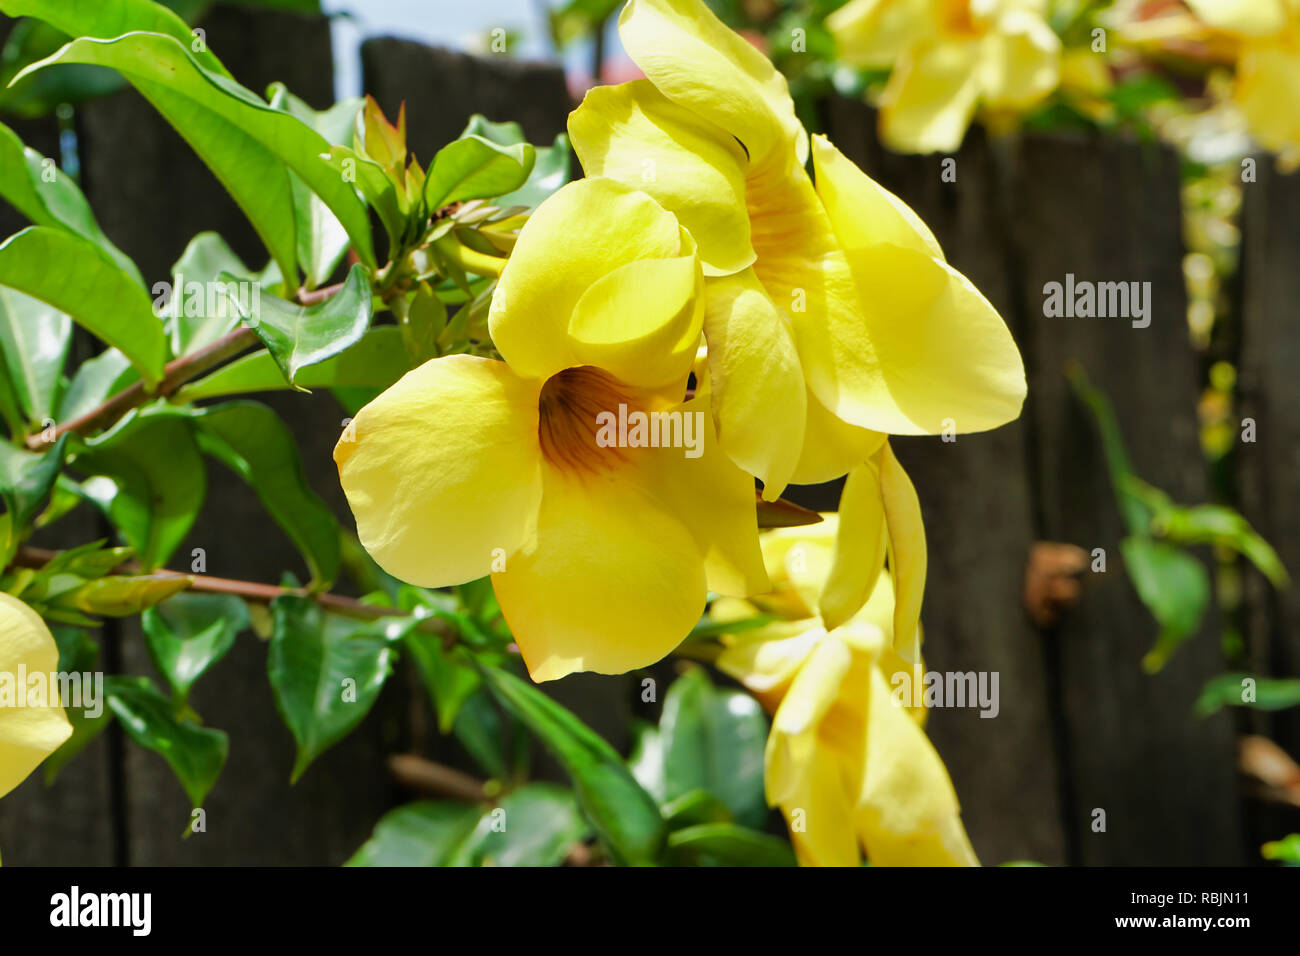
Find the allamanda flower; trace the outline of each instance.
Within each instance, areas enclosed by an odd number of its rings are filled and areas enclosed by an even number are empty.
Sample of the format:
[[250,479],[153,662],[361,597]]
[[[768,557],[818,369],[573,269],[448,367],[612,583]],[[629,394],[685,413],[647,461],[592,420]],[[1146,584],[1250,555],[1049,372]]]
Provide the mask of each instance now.
[[1237,46],[1236,72],[1233,85],[1233,99],[1244,115],[1252,134],[1261,145],[1279,154],[1289,168],[1300,164],[1300,64],[1300,0],[1187,0],[1188,5],[1205,24],[1234,38]]
[[58,650],[52,635],[39,615],[24,603],[8,594],[0,593],[0,681],[7,683],[14,695],[11,703],[7,692],[0,701],[0,798],[17,787],[40,763],[70,736],[72,728],[58,701],[41,700],[28,703],[28,687],[20,683],[23,674],[52,674],[58,672]]
[[959,805],[944,764],[923,731],[924,709],[896,692],[895,674],[912,676],[920,665],[918,631],[910,651],[913,664],[893,650],[893,592],[886,574],[881,574],[862,609],[836,628],[818,616],[819,601],[826,599],[821,586],[837,565],[855,560],[843,552],[845,536],[833,513],[818,526],[769,532],[763,538],[764,555],[776,589],[755,604],[732,600],[716,602],[715,614],[737,620],[760,609],[779,618],[771,623],[730,635],[716,665],[742,682],[774,716],[764,758],[767,801],[782,808],[800,864],[858,866],[863,850],[872,865],[979,865],[960,819]]
[[[359,412],[334,452],[362,544],[385,570],[403,580],[428,588],[463,583],[491,573],[495,594],[533,678],[542,682],[582,669],[615,674],[660,660],[684,638],[702,614],[708,589],[738,596],[768,589],[758,544],[753,480],[720,454],[700,400],[683,401],[701,335],[703,278],[695,242],[674,216],[645,194],[597,177],[567,185],[541,205],[522,230],[494,295],[488,326],[503,361],[462,355],[436,358],[415,369]],[[659,430],[659,447],[648,447],[647,419]]]
[[654,196],[696,237],[706,279],[704,322],[712,409],[721,446],[738,464],[764,481],[763,497],[775,499],[788,482],[813,483],[843,475],[879,449],[882,434],[933,434],[948,426],[965,432],[989,429],[1017,417],[1025,389],[1021,359],[1000,316],[967,280],[946,263],[934,238],[911,210],[865,175],[822,137],[811,142],[816,188],[803,167],[811,149],[782,77],[759,51],[724,26],[699,0],[631,0],[619,18],[623,44],[648,79],[592,90],[570,118],[569,133],[587,174],[610,177]]
[[863,68],[893,68],[881,102],[880,128],[882,141],[899,152],[953,152],[959,147],[977,107],[996,113],[1022,113],[1053,92],[1059,82],[1061,43],[1046,21],[1047,0],[853,0],[826,18],[843,60]]

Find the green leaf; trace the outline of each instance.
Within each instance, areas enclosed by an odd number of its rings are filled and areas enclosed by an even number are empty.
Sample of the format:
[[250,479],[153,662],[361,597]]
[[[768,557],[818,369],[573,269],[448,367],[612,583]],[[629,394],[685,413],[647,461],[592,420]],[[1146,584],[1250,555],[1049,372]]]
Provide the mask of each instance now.
[[10,289],[0,287],[0,352],[18,401],[27,421],[43,428],[54,420],[55,403],[71,340],[72,323],[67,315],[39,300]]
[[[368,275],[363,266],[355,265],[349,272],[344,286],[326,301],[309,307],[297,305],[275,296],[254,297],[250,314],[245,317],[246,324],[254,330],[265,345],[290,385],[295,385],[299,370],[335,357],[360,340],[367,329],[371,318],[371,293]],[[222,275],[222,281],[239,281],[236,276]]]
[[176,717],[171,703],[147,678],[115,676],[105,678],[108,705],[135,743],[159,754],[166,760],[184,789],[193,807],[200,808],[222,770],[228,754],[228,737],[223,731],[205,727]]
[[160,382],[167,353],[162,324],[153,313],[151,300],[140,285],[119,267],[98,245],[78,235],[47,226],[30,226],[0,243],[0,283],[48,304],[65,313],[103,341],[121,350],[134,364],[151,387]]
[[559,785],[539,782],[528,784],[508,794],[482,816],[473,831],[458,845],[444,865],[548,867],[561,864],[575,845],[584,842],[591,829],[581,814],[571,791]]
[[321,156],[330,146],[315,130],[273,107],[231,79],[206,71],[184,45],[171,37],[150,33],[130,33],[112,40],[76,39],[54,55],[26,69],[22,75],[52,64],[75,62],[111,67],[122,73],[196,151],[243,209],[288,281],[296,275],[296,226],[290,170],[320,198],[344,226],[361,261],[374,268],[375,262],[364,204]]
[[403,211],[402,201],[399,197],[395,183],[390,179],[380,164],[346,146],[336,145],[329,148],[327,161],[331,168],[346,182],[354,184],[379,217],[386,231],[391,249],[396,249],[407,230],[407,213]]
[[143,286],[143,280],[134,262],[117,248],[101,230],[84,196],[73,180],[63,173],[52,160],[25,146],[19,137],[7,126],[0,124],[0,197],[6,200],[35,225],[58,227],[92,241],[107,253],[122,270]]
[[[324,283],[331,275],[346,251],[349,241],[346,231],[321,199],[311,192],[295,174],[292,182],[297,234],[297,254],[311,288]],[[316,111],[303,101],[292,95],[282,83],[274,83],[267,92],[272,108],[285,111],[316,131],[331,145],[350,143],[355,120],[363,105],[362,99],[354,98],[341,101],[325,111]]]
[[14,550],[50,493],[61,469],[67,442],[66,434],[53,447],[42,453],[30,452],[5,443],[0,443],[0,497],[4,501],[9,519],[8,534],[0,537],[0,567],[6,565]]
[[779,838],[727,823],[708,823],[677,830],[667,838],[673,857],[696,863],[711,863],[716,865],[773,867],[796,866],[796,860],[793,851],[787,842]]
[[167,681],[178,701],[187,701],[193,682],[224,656],[234,644],[238,633],[250,625],[246,604],[238,598],[229,595],[182,593],[146,611],[141,619],[151,660]]
[[659,730],[659,742],[664,768],[662,802],[671,801],[693,790],[704,790],[716,796],[729,808],[736,822],[753,827],[762,826],[768,814],[764,794],[764,752],[769,725],[759,705],[750,695],[738,691],[715,689],[704,669],[696,666],[674,681],[665,697]]
[[219,234],[205,231],[192,238],[171,270],[171,293],[165,305],[159,301],[154,306],[162,313],[173,355],[183,356],[212,343],[238,326],[241,318],[240,310],[232,307],[232,297],[217,288],[218,278],[224,273],[232,273],[244,280],[252,273]]
[[1255,531],[1246,518],[1232,508],[1218,505],[1205,504],[1188,507],[1173,507],[1157,515],[1153,521],[1153,531],[1173,542],[1183,544],[1209,543],[1233,549],[1247,558],[1278,588],[1286,588],[1289,583],[1288,575],[1275,550]]
[[507,755],[507,738],[513,735],[528,740],[517,723],[507,728],[491,695],[481,688],[462,701],[457,708],[452,728],[455,738],[481,769],[495,779],[503,779],[510,774],[510,764]]
[[1198,628],[1210,600],[1210,578],[1201,563],[1191,555],[1170,544],[1142,537],[1129,537],[1121,540],[1120,547],[1126,570],[1139,596],[1160,626],[1156,644],[1143,660],[1143,666],[1150,672],[1158,671],[1177,647]]
[[481,809],[469,805],[425,801],[400,807],[384,815],[376,825],[372,835],[347,862],[345,866],[386,867],[428,867],[444,865],[475,830],[481,815]]
[[[568,137],[562,133],[557,135],[551,147],[535,147],[535,163],[525,183],[515,191],[494,197],[494,204],[504,207],[519,205],[534,208],[569,181],[571,173],[570,162],[571,149]],[[476,113],[470,120],[461,136],[476,135],[502,146],[509,146],[527,142],[520,124],[513,122],[495,123]]]
[[1300,705],[1300,679],[1282,679],[1262,677],[1241,673],[1226,673],[1215,677],[1206,683],[1196,704],[1196,711],[1203,717],[1211,715],[1226,706],[1241,706],[1267,711],[1280,710]]
[[72,727],[72,733],[57,750],[44,760],[42,765],[46,786],[53,784],[62,768],[74,757],[81,752],[105,729],[113,716],[102,696],[90,699],[96,692],[87,693],[85,677],[98,672],[99,646],[83,628],[51,628],[59,651],[58,671],[62,674],[82,674],[82,707],[65,707],[65,713]]
[[81,485],[84,495],[98,505],[134,550],[145,568],[151,570],[163,566],[188,535],[206,497],[207,475],[192,428],[184,417],[167,414],[137,416],[108,434],[75,459],[74,468],[90,477]]
[[441,636],[413,630],[407,637],[405,643],[423,678],[430,702],[436,714],[440,733],[445,734],[451,733],[461,706],[481,685],[481,680],[474,669],[458,661],[453,653],[444,649]]
[[535,162],[535,149],[526,143],[503,146],[477,135],[470,134],[445,146],[436,154],[426,179],[424,197],[427,209],[431,212],[451,203],[479,198],[495,197],[519,189],[527,180]]
[[654,799],[636,782],[612,747],[568,711],[532,685],[496,667],[479,666],[487,684],[503,706],[521,720],[564,767],[573,782],[579,805],[615,861],[625,865],[653,865],[657,860],[665,837],[664,823]]
[[316,601],[294,595],[277,597],[271,606],[274,628],[268,655],[268,674],[278,710],[296,740],[297,756],[290,780],[295,782],[316,757],[349,733],[368,713],[390,671],[393,654],[390,641],[373,626],[324,613]]
[[1293,833],[1277,841],[1271,841],[1262,845],[1261,854],[1265,859],[1281,862],[1290,865],[1300,865],[1300,833]]
[[730,809],[714,795],[704,790],[692,790],[663,804],[661,810],[671,831],[705,823],[731,823],[733,819]]
[[138,380],[139,376],[127,358],[118,349],[110,348],[82,363],[77,369],[59,404],[58,420],[69,421],[95,409],[112,395]]
[[191,420],[197,425],[200,446],[243,478],[254,490],[270,515],[285,532],[303,555],[315,584],[324,588],[336,578],[340,564],[339,525],[332,512],[307,484],[295,440],[287,427],[270,408],[256,403],[240,401],[209,407],[195,413]]

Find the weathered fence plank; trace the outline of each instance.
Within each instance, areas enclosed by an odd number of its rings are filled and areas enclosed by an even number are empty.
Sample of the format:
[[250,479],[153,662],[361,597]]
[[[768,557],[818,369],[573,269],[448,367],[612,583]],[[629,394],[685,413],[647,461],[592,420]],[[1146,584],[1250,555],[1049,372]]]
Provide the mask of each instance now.
[[[1067,825],[1082,864],[1230,864],[1243,862],[1231,723],[1224,715],[1202,722],[1191,713],[1203,682],[1223,670],[1212,620],[1207,621],[1157,676],[1146,676],[1139,663],[1158,630],[1120,566],[1119,543],[1124,534],[1094,422],[1073,396],[1062,370],[1076,360],[1115,406],[1136,474],[1183,502],[1206,501],[1206,466],[1197,442],[1195,359],[1187,332],[1178,159],[1172,149],[1098,137],[1082,140],[1028,136],[1020,146],[1013,203],[1030,381],[1029,411],[1033,429],[1042,537],[1106,551],[1107,572],[1086,575],[1083,600],[1057,629],[1061,693],[1068,736],[1064,753],[1073,798]],[[1086,281],[1150,282],[1150,326],[1136,329],[1127,318],[1044,318],[1043,285],[1066,280],[1067,273]],[[1096,810],[1105,811],[1105,833],[1092,828]]]
[[[949,443],[937,437],[892,439],[921,499],[929,546],[929,571],[923,611],[927,668],[942,671],[987,671],[999,673],[1000,711],[995,719],[981,718],[974,708],[933,710],[926,727],[949,768],[976,851],[986,864],[1026,858],[1052,864],[1065,862],[1056,747],[1049,707],[1051,685],[1040,638],[1023,611],[1024,564],[1033,538],[1026,422],[1022,420],[985,434],[962,436]],[[838,98],[827,102],[825,121],[830,140],[882,184],[908,202],[934,231],[952,265],[966,274],[1015,328],[1015,299],[999,229],[996,172],[986,140],[976,132],[955,159],[956,182],[944,182],[940,157],[901,156],[884,151],[875,136],[875,113],[860,103]]]
[[[1294,582],[1300,574],[1300,371],[1300,326],[1296,308],[1300,294],[1300,173],[1279,174],[1269,157],[1259,159],[1257,181],[1244,183],[1240,317],[1242,329],[1242,351],[1239,373],[1242,418],[1254,421],[1254,439],[1238,445],[1239,482],[1243,512],[1275,548],[1294,581],[1289,589],[1277,591],[1254,569],[1246,570],[1247,627],[1252,669],[1266,676],[1300,678],[1300,590]],[[1300,754],[1300,707],[1269,715],[1255,715],[1251,722],[1293,755]],[[1300,828],[1300,809],[1285,808],[1253,835],[1258,839],[1272,839]]]

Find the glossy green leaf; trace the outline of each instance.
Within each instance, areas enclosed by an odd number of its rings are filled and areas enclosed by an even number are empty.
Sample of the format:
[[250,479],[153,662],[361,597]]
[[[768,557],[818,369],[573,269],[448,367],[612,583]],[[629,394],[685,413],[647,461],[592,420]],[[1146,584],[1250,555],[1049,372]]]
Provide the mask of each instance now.
[[[292,182],[297,231],[297,253],[310,287],[320,286],[328,279],[344,255],[349,242],[347,232],[322,200],[309,190],[295,174]],[[285,111],[316,131],[331,145],[350,144],[355,120],[364,102],[358,98],[343,100],[324,111],[316,111],[303,101],[291,94],[282,83],[274,83],[268,91],[271,107]]]
[[225,732],[176,718],[171,702],[146,678],[113,675],[106,678],[105,683],[109,706],[134,743],[161,755],[167,762],[184,789],[193,807],[200,807],[220,774],[228,754],[228,738]]
[[217,340],[237,327],[242,316],[217,280],[224,273],[232,273],[243,281],[250,281],[251,271],[219,234],[205,231],[192,238],[172,268],[168,293],[165,302],[160,294],[155,300],[155,308],[163,317],[172,352],[176,356],[186,355]]
[[345,228],[362,263],[375,266],[364,204],[321,156],[330,145],[313,129],[269,104],[230,79],[206,71],[183,44],[169,36],[147,33],[130,33],[112,40],[78,39],[28,70],[38,70],[50,64],[76,62],[110,67],[122,73],[195,150],[240,205],[286,277],[296,276],[296,228],[290,170],[329,207]]
[[1289,585],[1289,577],[1276,552],[1253,528],[1244,516],[1231,508],[1219,505],[1205,504],[1188,507],[1173,507],[1153,518],[1153,531],[1173,542],[1183,544],[1209,543],[1233,549],[1247,558],[1279,589]]
[[[255,296],[244,322],[257,333],[280,368],[287,382],[294,386],[300,370],[335,357],[360,340],[368,328],[371,317],[371,292],[368,274],[362,266],[356,265],[350,271],[342,288],[324,302],[311,306],[300,306],[275,296]],[[239,281],[234,276],[222,275],[222,281],[230,282]]]
[[424,632],[414,631],[406,637],[406,647],[419,668],[442,734],[451,733],[458,713],[465,700],[481,686],[481,680],[475,670],[458,659],[454,652],[444,649],[442,637]]
[[62,172],[54,161],[25,146],[17,135],[7,126],[0,124],[0,197],[7,201],[35,225],[58,227],[82,236],[100,246],[122,270],[143,286],[143,280],[134,262],[111,243],[99,226],[84,196],[74,181]]
[[83,493],[100,507],[136,553],[142,564],[150,570],[163,566],[188,535],[206,497],[207,472],[189,421],[178,415],[142,415],[111,432],[75,459],[74,468],[90,477],[82,484]]
[[376,212],[387,233],[390,247],[395,247],[407,232],[407,216],[395,184],[387,175],[381,165],[345,146],[336,145],[329,148],[327,162],[345,182],[355,185],[367,202]]
[[405,805],[389,812],[376,824],[373,834],[344,865],[350,866],[383,867],[428,867],[444,865],[475,830],[481,815],[481,809],[470,805],[426,801]]
[[160,381],[167,353],[162,324],[153,313],[151,300],[142,287],[93,242],[76,234],[48,226],[31,226],[0,243],[0,284],[42,301],[68,315],[106,343],[118,348],[134,363],[150,386]]
[[249,626],[249,615],[244,601],[230,595],[182,593],[146,611],[142,616],[142,623],[151,660],[170,686],[176,699],[186,701],[194,682],[233,647],[238,633]]
[[503,146],[477,135],[470,134],[443,147],[436,155],[427,175],[424,194],[426,206],[431,212],[451,203],[478,198],[495,197],[519,189],[527,180],[535,162],[535,148],[526,143]]
[[1224,673],[1205,683],[1195,708],[1201,716],[1208,716],[1219,711],[1225,706],[1237,706],[1269,711],[1281,710],[1300,705],[1300,679],[1290,678],[1270,678],[1241,673]]
[[391,667],[393,652],[390,641],[372,626],[325,613],[314,600],[287,594],[272,602],[274,628],[268,654],[268,673],[278,711],[297,742],[297,756],[290,780],[296,781],[316,757],[345,736],[364,718],[377,698]]
[[714,795],[704,790],[691,790],[663,804],[661,810],[671,831],[690,826],[708,823],[727,823],[734,822],[730,809]]
[[614,749],[571,713],[534,686],[499,668],[484,666],[480,669],[488,686],[505,708],[518,717],[561,763],[572,780],[580,807],[615,861],[625,865],[652,865],[657,861],[666,831],[656,802],[633,778]]
[[[364,387],[382,390],[388,388],[409,370],[402,345],[400,330],[394,326],[382,326],[370,329],[352,346],[338,355],[299,370],[295,382],[301,388],[332,387]],[[242,357],[222,367],[212,374],[182,389],[176,398],[182,401],[194,401],[254,392],[288,389],[289,384],[275,359],[268,351],[261,350]]]
[[7,564],[21,538],[51,492],[61,468],[68,440],[65,434],[54,446],[43,452],[30,452],[6,443],[0,443],[0,497],[4,502],[9,522],[6,528],[8,534],[0,535],[0,567]]
[[107,726],[112,718],[112,712],[103,696],[103,685],[96,687],[93,678],[86,680],[87,676],[98,673],[99,644],[82,628],[51,628],[59,651],[58,669],[61,674],[81,675],[81,706],[65,706],[65,714],[72,727],[72,733],[57,750],[42,762],[44,779],[47,786],[53,783],[64,766],[87,747]]
[[547,867],[561,864],[575,845],[582,843],[589,836],[590,828],[580,812],[572,792],[555,784],[539,782],[528,784],[508,794],[482,815],[473,831],[463,839],[446,861],[445,865],[476,866],[514,866]]
[[781,867],[797,865],[791,846],[783,839],[728,823],[708,823],[677,830],[667,838],[673,858],[683,862],[733,866]]
[[1292,833],[1279,840],[1265,843],[1261,848],[1261,855],[1266,859],[1294,866],[1300,866],[1300,833]]
[[306,480],[294,438],[288,428],[270,408],[253,402],[237,401],[206,408],[195,413],[191,420],[197,425],[200,446],[243,478],[253,489],[272,518],[282,528],[302,554],[315,584],[325,587],[337,577],[340,563],[339,524],[330,509],[311,489]]
[[59,421],[69,421],[95,409],[108,398],[138,380],[139,376],[125,355],[115,348],[109,348],[82,363],[76,370],[59,404],[58,417]]
[[[495,204],[504,207],[519,205],[534,208],[571,179],[571,147],[567,135],[557,134],[552,147],[535,147],[535,162],[527,180],[517,190],[492,198]],[[462,136],[474,134],[502,146],[509,146],[527,142],[521,126],[514,122],[495,123],[476,113],[470,120]]]
[[729,808],[735,820],[744,826],[761,827],[768,815],[764,794],[764,752],[769,725],[758,703],[750,695],[734,690],[714,688],[704,669],[696,666],[674,681],[665,696],[659,730],[658,751],[663,764],[661,802],[668,802],[697,789],[713,794]]
[[72,323],[68,316],[44,302],[9,288],[0,287],[0,355],[22,417],[31,424],[41,428],[52,422],[61,379],[71,340]]
[[1122,540],[1120,545],[1126,571],[1139,596],[1157,621],[1160,628],[1155,647],[1143,658],[1143,666],[1150,672],[1158,671],[1177,647],[1197,630],[1210,601],[1210,585],[1208,573],[1199,561],[1190,554],[1168,543],[1141,537],[1129,537]]

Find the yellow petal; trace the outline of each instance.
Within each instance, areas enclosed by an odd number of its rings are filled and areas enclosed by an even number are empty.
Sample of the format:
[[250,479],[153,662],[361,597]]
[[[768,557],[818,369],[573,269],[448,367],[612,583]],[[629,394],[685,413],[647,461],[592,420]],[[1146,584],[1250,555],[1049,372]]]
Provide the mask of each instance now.
[[[655,663],[672,651],[699,620],[706,602],[706,578],[703,558],[688,526],[627,476],[616,472],[582,478],[568,475],[546,466],[536,545],[518,552],[492,578],[498,602],[534,681],[553,680],[581,670],[615,674]],[[676,449],[656,449],[658,455],[676,454]]]
[[483,577],[490,572],[494,558],[508,555],[532,539],[541,492],[540,453],[538,438],[538,384],[517,377],[504,362],[459,355],[432,359],[406,375],[358,413],[337,444],[334,455],[362,545],[386,571],[405,582],[430,587],[452,585]]
[[791,736],[796,736],[815,729],[836,702],[841,686],[852,664],[852,656],[848,646],[835,635],[827,634],[823,631],[818,632],[818,638],[811,654],[795,676],[789,690],[773,720],[773,732]]
[[896,59],[909,47],[926,36],[935,26],[931,0],[852,0],[826,17],[826,26],[835,38],[838,54],[843,61],[853,66],[879,69],[893,66]]
[[982,97],[993,108],[1024,108],[1047,96],[1059,83],[1061,43],[1054,31],[1043,19],[1033,13],[1014,11],[999,19],[996,30],[984,37],[980,52],[979,71]]
[[893,627],[894,645],[906,659],[914,659],[919,639],[919,624],[927,570],[928,553],[919,499],[910,479],[886,442],[880,458],[880,485],[888,537],[890,565],[895,594]]
[[958,801],[944,764],[924,733],[902,708],[893,704],[891,689],[880,669],[873,669],[869,693],[864,772],[855,815],[857,828],[872,865],[895,866],[979,865],[960,822]]
[[615,86],[598,86],[587,93],[581,105],[569,115],[568,129],[575,150],[587,176],[606,176],[650,195],[671,211],[695,238],[707,275],[726,275],[743,270],[753,262],[755,255],[749,241],[749,223],[745,205],[745,171],[748,162],[743,149],[732,135],[692,111],[664,97],[649,81],[640,80]]
[[1288,16],[1282,0],[1186,0],[1187,4],[1202,21],[1214,28],[1249,36],[1264,36],[1281,31]]
[[882,99],[881,134],[885,144],[896,151],[917,153],[954,152],[959,148],[975,109],[980,89],[977,71],[979,43],[973,40],[934,39],[917,45],[895,65]]
[[854,616],[862,607],[874,589],[884,566],[886,547],[885,512],[882,501],[881,479],[875,463],[867,461],[850,473],[841,495],[839,510],[840,519],[833,564],[819,599],[820,614],[827,629],[833,630]]
[[709,589],[722,594],[743,597],[766,592],[771,588],[759,544],[753,478],[732,463],[720,448],[705,401],[698,398],[680,405],[684,423],[689,420],[698,448],[670,448],[644,458],[636,477],[647,496],[655,498],[689,528],[704,560]]
[[824,205],[831,213],[837,239],[846,248],[863,248],[880,243],[889,243],[943,259],[944,255],[936,238],[920,217],[897,196],[885,189],[842,154],[825,136],[817,135],[811,140],[817,192]]
[[793,679],[825,631],[807,619],[799,621],[777,621],[725,637],[724,648],[715,661],[716,667],[739,681],[773,711]]
[[774,785],[786,796],[780,803],[799,866],[856,867],[862,860],[853,824],[852,790],[846,778],[845,768],[837,750],[811,737],[797,761],[777,754],[789,743],[788,739],[773,736],[769,738],[770,766],[777,768],[767,776],[769,788]]
[[862,301],[859,314],[832,313],[825,328],[809,327],[799,341],[808,377],[818,395],[832,411],[853,424],[892,434],[935,434],[945,429],[947,419],[956,433],[991,429],[1017,417],[1026,392],[1023,364],[1012,337],[998,313],[962,274],[915,247],[882,243],[866,246],[849,245],[864,233],[858,217],[869,207],[857,198],[873,189],[864,173],[838,155],[832,145],[819,143],[814,156],[817,178],[836,237],[842,237]]
[[489,329],[494,344],[515,372],[525,377],[543,379],[566,367],[578,364],[566,333],[575,307],[591,285],[616,269],[639,259],[674,258],[683,254],[681,231],[674,216],[645,194],[604,178],[589,178],[566,185],[542,203],[524,226],[495,289],[489,315]]
[[52,635],[39,615],[24,603],[6,593],[0,593],[0,680],[10,685],[14,706],[0,706],[0,797],[10,792],[71,735],[72,728],[57,700],[46,700],[39,706],[27,706],[29,686],[19,684],[20,673],[50,675],[58,672],[58,650]]
[[791,480],[793,484],[815,484],[830,481],[847,474],[878,451],[886,436],[882,433],[848,424],[832,413],[810,391],[806,404],[807,412],[804,447]]
[[736,463],[764,483],[763,498],[771,502],[779,498],[794,471],[803,446],[806,411],[806,390],[792,331],[750,269],[738,275],[706,281],[705,337],[707,341],[712,410],[723,449]]
[[1250,132],[1265,147],[1281,154],[1300,147],[1300,65],[1300,30],[1296,30],[1296,38],[1253,42],[1246,45],[1239,61],[1234,95],[1247,121]]
[[744,145],[752,162],[760,164],[768,160],[784,164],[783,157],[792,154],[801,166],[807,157],[807,136],[795,115],[786,80],[759,50],[719,21],[701,0],[630,0],[619,20],[619,32],[626,52],[661,93],[737,137]]
[[685,379],[694,360],[701,331],[704,307],[703,280],[697,257],[693,255],[659,259],[641,259],[627,263],[595,281],[576,303],[568,328],[573,356],[582,364],[598,366],[625,383],[641,388],[660,388]]
[[790,619],[812,618],[816,616],[817,600],[833,559],[833,549],[839,515],[829,513],[823,515],[823,521],[813,526],[775,529],[765,532],[760,540],[763,558],[774,586],[772,592],[754,595],[753,602],[767,613]]

